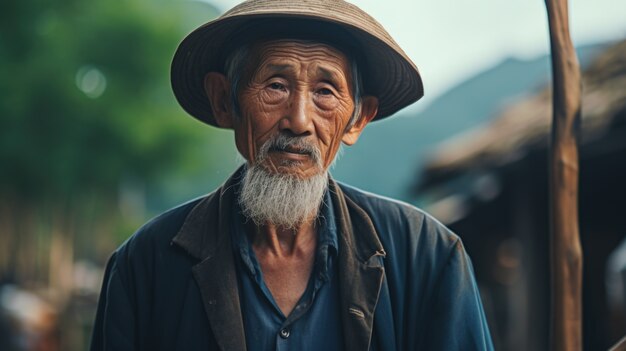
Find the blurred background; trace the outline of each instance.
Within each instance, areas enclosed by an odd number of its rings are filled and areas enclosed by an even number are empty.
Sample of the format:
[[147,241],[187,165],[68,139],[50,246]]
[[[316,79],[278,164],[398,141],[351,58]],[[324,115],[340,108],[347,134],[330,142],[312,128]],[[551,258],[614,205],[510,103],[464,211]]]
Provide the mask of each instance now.
[[[240,164],[230,132],[208,127],[188,117],[175,101],[169,85],[169,63],[179,41],[192,29],[222,13],[239,1],[135,0],[125,1],[30,0],[0,2],[0,346],[0,350],[87,350],[104,266],[111,252],[151,217],[175,205],[212,191]],[[549,45],[546,15],[543,1],[365,1],[352,1],[381,21],[419,67],[425,81],[426,97],[394,117],[368,126],[357,145],[343,149],[332,173],[338,179],[361,188],[419,205],[460,234],[473,260],[496,350],[547,350],[549,323],[549,291],[547,153],[551,114]],[[626,333],[626,205],[626,34],[626,2],[619,0],[570,0],[571,31],[584,72],[580,194],[581,239],[584,251],[584,341],[586,350],[605,350]]]

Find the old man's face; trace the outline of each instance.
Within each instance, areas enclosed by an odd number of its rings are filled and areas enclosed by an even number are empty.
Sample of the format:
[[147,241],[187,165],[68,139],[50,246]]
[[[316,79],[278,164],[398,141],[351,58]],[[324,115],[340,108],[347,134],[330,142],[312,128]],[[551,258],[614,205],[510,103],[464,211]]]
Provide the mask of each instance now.
[[[205,81],[207,93],[212,104],[216,120],[220,126],[234,129],[237,149],[248,162],[248,168],[243,182],[240,201],[245,213],[257,223],[269,222],[287,227],[292,227],[312,216],[316,212],[326,187],[327,177],[326,171],[336,155],[342,141],[350,145],[354,143],[367,123],[377,114],[377,99],[373,97],[362,97],[358,108],[355,103],[352,69],[346,55],[329,45],[307,41],[283,40],[275,40],[254,44],[247,54],[245,67],[240,78],[240,86],[237,91],[238,112],[227,102],[232,100],[230,83],[224,75],[217,73],[209,73]],[[356,123],[349,122],[356,110]]]
[[235,127],[237,148],[248,161],[256,160],[262,145],[278,135],[299,139],[301,143],[319,151],[321,158],[318,163],[311,152],[304,147],[292,146],[271,148],[263,163],[271,172],[294,174],[301,178],[307,178],[326,169],[335,157],[346,127],[355,108],[353,97],[349,63],[345,55],[330,46],[314,43],[287,41],[273,41],[259,46],[253,50],[253,68],[247,84],[241,88],[239,96],[241,117]]
[[[215,118],[221,126],[234,128],[237,148],[249,162],[256,162],[263,145],[269,140],[280,137],[298,141],[302,147],[270,148],[267,157],[262,161],[267,169],[275,173],[288,173],[303,179],[326,170],[332,162],[342,141],[350,145],[354,143],[365,126],[376,114],[377,100],[373,97],[364,97],[358,122],[345,130],[355,109],[353,88],[350,63],[343,53],[328,45],[306,41],[284,40],[274,40],[253,45],[247,58],[247,64],[237,98],[240,108],[240,116],[234,116],[234,112],[224,107],[223,112],[213,102]],[[207,91],[220,91],[215,87],[209,86],[216,78],[210,73],[207,77]],[[312,147],[319,151],[320,159],[317,163],[309,151]],[[225,96],[209,96],[213,101],[226,100]]]

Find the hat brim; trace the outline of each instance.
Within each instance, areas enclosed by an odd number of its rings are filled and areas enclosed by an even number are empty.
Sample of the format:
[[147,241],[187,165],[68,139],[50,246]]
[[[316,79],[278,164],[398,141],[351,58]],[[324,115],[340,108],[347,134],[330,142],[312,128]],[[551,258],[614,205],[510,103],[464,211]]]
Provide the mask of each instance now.
[[[293,23],[307,23],[315,26],[315,35],[322,40],[329,42],[336,42],[343,36],[337,34],[343,32],[351,37],[348,46],[358,48],[358,63],[363,83],[364,95],[376,96],[379,101],[378,112],[374,120],[379,120],[389,116],[423,97],[423,83],[416,67],[382,27],[369,16],[369,22],[374,21],[373,28],[363,28],[363,23],[348,23],[360,20],[347,16],[321,16],[308,6],[305,11],[295,12],[293,8],[275,9],[270,13],[266,11],[231,14],[237,7],[229,13],[200,27],[188,35],[180,44],[173,58],[171,69],[171,80],[172,88],[179,103],[189,114],[203,122],[217,127],[204,86],[204,78],[207,73],[215,71],[223,73],[223,60],[229,49],[248,32],[252,36],[266,28],[294,28]],[[283,33],[287,39],[290,33]]]

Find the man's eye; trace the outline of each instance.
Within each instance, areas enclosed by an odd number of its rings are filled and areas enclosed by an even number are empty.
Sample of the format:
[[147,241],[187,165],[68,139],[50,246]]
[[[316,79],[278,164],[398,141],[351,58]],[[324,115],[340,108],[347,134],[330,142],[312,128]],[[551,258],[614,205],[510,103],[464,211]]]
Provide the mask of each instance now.
[[271,83],[269,86],[270,89],[279,90],[285,90],[285,86],[284,85],[280,83],[274,82],[275,83]]
[[326,88],[323,88],[318,90],[318,94],[323,95],[330,95],[334,93],[330,90],[331,89]]

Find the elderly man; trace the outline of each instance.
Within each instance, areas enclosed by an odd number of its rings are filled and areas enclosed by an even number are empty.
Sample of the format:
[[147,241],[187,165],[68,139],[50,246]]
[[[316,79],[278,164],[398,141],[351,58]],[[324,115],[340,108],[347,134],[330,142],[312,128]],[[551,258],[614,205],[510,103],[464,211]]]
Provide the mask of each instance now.
[[415,66],[379,24],[359,8],[339,0],[253,0],[242,3],[218,19],[197,29],[182,41],[172,63],[172,86],[180,104],[193,116],[211,125],[234,130],[236,147],[247,162],[224,185],[207,196],[168,211],[145,225],[112,255],[106,271],[92,343],[93,350],[491,350],[492,346],[470,262],[458,237],[435,220],[414,207],[342,185],[329,178],[328,171],[341,144],[353,145],[368,122],[388,116],[423,96],[421,79]]

